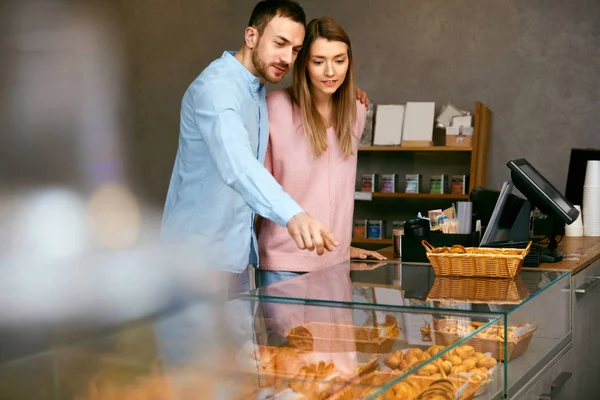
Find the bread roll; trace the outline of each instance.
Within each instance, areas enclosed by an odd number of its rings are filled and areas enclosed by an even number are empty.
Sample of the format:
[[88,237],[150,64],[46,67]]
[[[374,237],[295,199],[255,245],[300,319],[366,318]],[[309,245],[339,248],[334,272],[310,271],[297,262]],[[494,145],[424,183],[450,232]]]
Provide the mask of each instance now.
[[439,372],[439,368],[437,365],[433,364],[428,364],[421,368],[421,371],[427,371],[427,376]]
[[457,355],[450,355],[446,360],[451,362],[453,366],[459,365],[462,363],[462,359]]
[[434,381],[429,387],[431,388],[436,387],[440,387],[452,392],[457,390],[456,386],[454,382],[448,379],[439,379],[441,380]]
[[481,368],[485,368],[490,369],[496,366],[497,362],[495,358],[491,357],[485,357],[481,359],[480,359],[477,366]]
[[384,364],[390,368],[390,369],[394,369],[398,368],[399,365],[403,359],[403,354],[399,351],[394,352],[396,353],[391,354],[385,359]]
[[432,345],[427,351],[430,355],[434,356],[440,352],[441,351],[445,349],[445,347],[440,345]]
[[446,390],[443,388],[430,387],[419,395],[416,400],[454,400],[454,396],[455,394],[450,391]]
[[464,372],[467,372],[467,370],[464,365],[457,365],[453,367],[452,366],[451,372],[452,374],[456,374]]
[[410,359],[412,357],[416,357],[418,358],[423,352],[421,349],[417,348],[412,348],[410,349],[409,349],[404,353],[406,358]]
[[439,363],[440,368],[444,371],[445,374],[450,374],[453,364],[449,361],[448,360],[444,360]]
[[[401,399],[414,400],[416,396],[415,392],[411,385],[405,382],[401,382],[395,386],[387,393],[392,392],[394,399]],[[385,396],[388,398],[393,398],[391,397]]]
[[409,358],[405,358],[405,360],[407,363],[407,367],[411,367],[419,363],[420,362],[418,358],[414,356],[413,356]]
[[475,350],[472,346],[466,345],[462,345],[464,346],[460,346],[456,349],[457,351],[457,355],[458,355],[462,358],[460,359],[465,359],[474,355],[475,351]]
[[466,371],[469,371],[473,369],[477,366],[478,363],[476,359],[474,358],[469,358],[465,360],[464,359],[461,365],[465,367]]

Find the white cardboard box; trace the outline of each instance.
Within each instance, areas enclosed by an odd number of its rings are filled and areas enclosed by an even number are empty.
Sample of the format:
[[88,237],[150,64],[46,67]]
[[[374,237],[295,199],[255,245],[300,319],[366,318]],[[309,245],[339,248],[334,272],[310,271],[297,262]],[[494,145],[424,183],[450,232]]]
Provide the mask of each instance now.
[[402,139],[406,141],[432,141],[433,137],[433,132],[435,112],[435,102],[407,102],[406,106]]
[[377,105],[375,119],[375,124],[373,144],[375,146],[384,146],[388,145],[393,146],[397,146],[401,144],[403,133],[403,126],[405,110],[405,105]]

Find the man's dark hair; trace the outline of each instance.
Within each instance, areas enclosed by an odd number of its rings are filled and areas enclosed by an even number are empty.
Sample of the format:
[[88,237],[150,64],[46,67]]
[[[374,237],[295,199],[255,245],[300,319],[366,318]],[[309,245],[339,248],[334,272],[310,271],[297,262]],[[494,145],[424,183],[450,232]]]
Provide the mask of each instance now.
[[306,17],[303,9],[296,1],[290,0],[263,0],[256,5],[251,15],[248,26],[255,27],[261,36],[267,24],[276,16],[292,19],[290,20],[306,25]]

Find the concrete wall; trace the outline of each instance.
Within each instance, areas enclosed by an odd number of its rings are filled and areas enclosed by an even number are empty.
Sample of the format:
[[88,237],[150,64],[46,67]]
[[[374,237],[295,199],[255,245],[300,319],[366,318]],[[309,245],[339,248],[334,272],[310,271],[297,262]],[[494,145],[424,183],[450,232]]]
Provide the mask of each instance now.
[[[483,101],[493,111],[492,134],[488,163],[488,186],[498,188],[509,175],[505,164],[510,159],[525,157],[561,190],[565,189],[569,152],[571,147],[600,147],[600,135],[596,124],[600,102],[600,3],[596,0],[378,0],[303,0],[302,4],[309,19],[325,15],[335,18],[352,38],[358,84],[377,103],[401,103],[407,101],[434,101],[439,105],[450,101],[462,108],[473,110],[475,100]],[[177,144],[180,100],[187,86],[208,63],[227,49],[238,49],[242,43],[244,26],[256,1],[146,0],[142,2],[121,0],[130,68],[130,87],[134,109],[133,158],[138,184],[153,202],[163,204]]]

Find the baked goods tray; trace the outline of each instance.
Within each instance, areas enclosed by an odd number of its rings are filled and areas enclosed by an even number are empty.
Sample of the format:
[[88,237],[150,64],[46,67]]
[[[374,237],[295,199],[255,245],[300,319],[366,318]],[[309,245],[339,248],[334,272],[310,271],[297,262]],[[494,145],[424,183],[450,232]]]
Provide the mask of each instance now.
[[[468,345],[472,346],[477,352],[488,353],[497,360],[504,361],[504,346],[505,342],[503,338],[499,333],[504,327],[492,326],[469,340]],[[514,359],[525,353],[538,326],[528,325],[516,327],[508,327],[509,331],[513,331],[516,335],[510,336],[506,341],[508,347],[507,356],[509,361]],[[448,346],[462,339],[468,331],[461,332],[460,326],[464,321],[459,322],[451,319],[444,319],[438,320],[434,319],[434,327],[433,332],[435,336],[436,343],[441,345]],[[483,322],[477,322],[469,321],[468,323],[477,329],[483,325]],[[453,328],[455,323],[459,323],[455,331]],[[422,330],[427,330],[431,328],[422,328]]]
[[[402,399],[406,398],[415,399],[429,399],[426,392],[429,389],[434,386],[444,386],[443,383],[452,382],[453,389],[447,388],[446,389],[454,400],[471,400],[481,389],[481,382],[473,382],[466,378],[458,376],[452,376],[442,379],[432,379],[427,377],[411,375],[396,384],[386,391],[386,399],[395,398]],[[328,398],[328,400],[353,400],[367,397],[374,394],[379,388],[398,378],[399,374],[392,372],[375,371],[359,378]]]

